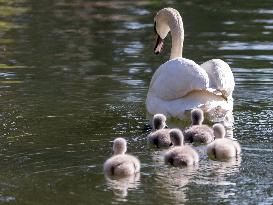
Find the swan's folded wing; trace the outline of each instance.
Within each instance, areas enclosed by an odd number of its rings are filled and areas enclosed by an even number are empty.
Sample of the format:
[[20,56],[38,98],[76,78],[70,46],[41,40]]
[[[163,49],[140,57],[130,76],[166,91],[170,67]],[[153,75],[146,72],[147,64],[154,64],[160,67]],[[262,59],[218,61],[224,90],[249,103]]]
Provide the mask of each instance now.
[[209,85],[209,79],[207,73],[198,65],[194,62],[190,60],[183,58],[179,58],[168,61],[160,66],[154,74],[153,78],[152,78],[150,86],[149,91],[153,95],[165,100],[171,100],[180,98],[195,90],[206,90]]
[[232,93],[234,89],[235,84],[233,74],[228,64],[223,61],[219,59],[213,59],[205,62],[200,66],[206,71],[209,78],[209,86],[211,89],[215,89],[221,92],[226,99],[229,99],[232,95]]

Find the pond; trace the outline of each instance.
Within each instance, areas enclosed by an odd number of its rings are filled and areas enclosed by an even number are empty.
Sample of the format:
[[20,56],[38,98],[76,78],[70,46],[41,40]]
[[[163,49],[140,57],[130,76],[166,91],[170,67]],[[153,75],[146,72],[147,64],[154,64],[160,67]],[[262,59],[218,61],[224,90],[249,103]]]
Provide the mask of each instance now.
[[[4,204],[174,204],[273,204],[273,137],[273,13],[272,2],[264,0],[258,1],[210,1],[206,0],[166,1],[113,1],[61,0],[55,1],[37,0],[0,0],[0,141],[0,202]],[[197,169],[181,169],[171,168],[163,164],[160,158],[160,151],[148,146],[146,137],[148,121],[146,113],[145,101],[151,77],[160,64],[168,60],[170,51],[170,38],[168,38],[163,53],[158,56],[153,54],[154,41],[153,28],[153,17],[158,10],[167,6],[175,8],[182,14],[185,29],[184,56],[197,62],[201,63],[213,58],[219,58],[228,62],[235,76],[236,85],[234,95],[234,118],[233,135],[242,145],[242,157],[230,162],[216,162],[208,159],[205,152],[205,147],[198,147],[201,159]],[[107,181],[102,171],[103,162],[112,154],[112,141],[117,137],[124,137],[128,142],[128,152],[138,156],[142,163],[140,178],[129,181]]]

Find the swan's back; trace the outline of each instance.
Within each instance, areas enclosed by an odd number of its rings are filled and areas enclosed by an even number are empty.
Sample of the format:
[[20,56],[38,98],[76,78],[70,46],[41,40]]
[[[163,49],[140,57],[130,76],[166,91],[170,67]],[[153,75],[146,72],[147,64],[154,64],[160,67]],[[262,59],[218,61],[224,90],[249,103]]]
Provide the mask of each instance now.
[[104,164],[104,173],[111,177],[124,177],[132,175],[140,171],[140,164],[139,160],[135,157],[131,155],[125,154],[119,154],[121,155],[116,155],[108,159]]
[[232,95],[235,85],[234,77],[229,65],[222,60],[218,59],[213,59],[201,64],[201,67],[205,70],[208,75],[209,79],[209,87],[215,89],[219,90],[223,94],[225,98],[227,98]]
[[198,153],[192,148],[190,146],[184,145],[186,146],[178,146],[173,148],[166,153],[164,157],[164,160],[166,164],[169,164],[173,166],[190,166],[195,164],[198,163],[199,159]]
[[202,68],[193,61],[188,59],[182,58],[175,58],[177,59],[170,60],[160,66],[156,71],[153,76],[150,84],[149,91],[153,95],[165,100],[171,100],[183,97],[194,90],[206,90],[209,85],[209,79],[207,74],[203,68]]

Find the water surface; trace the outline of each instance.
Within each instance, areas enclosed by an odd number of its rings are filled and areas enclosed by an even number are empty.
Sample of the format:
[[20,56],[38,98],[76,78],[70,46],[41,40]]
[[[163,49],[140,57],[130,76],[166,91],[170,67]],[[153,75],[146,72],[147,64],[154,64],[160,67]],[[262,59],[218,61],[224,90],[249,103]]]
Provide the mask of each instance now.
[[[138,1],[134,3],[130,1],[91,1],[77,0],[69,1],[1,0],[0,5],[0,127],[1,134],[0,153],[0,203],[16,204],[164,204],[273,204],[273,185],[272,181],[273,155],[272,135],[273,127],[273,43],[272,34],[273,30],[272,5],[270,1],[192,1]],[[150,80],[157,67],[169,58],[170,40],[168,37],[163,55],[157,56],[153,55],[154,38],[153,33],[153,18],[156,11],[166,6],[170,6],[179,10],[183,17],[185,29],[184,56],[199,63],[215,58],[220,58],[229,63],[235,76],[236,86],[234,94],[234,135],[242,145],[243,153],[241,158],[226,163],[209,161],[205,153],[205,147],[198,148],[201,158],[199,167],[190,169],[178,169],[165,166],[161,160],[161,152],[147,145],[146,138],[148,121],[146,117],[145,100]],[[111,154],[112,140],[117,137],[125,137],[128,141],[128,151],[138,156],[142,163],[142,170],[139,178],[116,182],[107,180],[102,173],[102,164]]]

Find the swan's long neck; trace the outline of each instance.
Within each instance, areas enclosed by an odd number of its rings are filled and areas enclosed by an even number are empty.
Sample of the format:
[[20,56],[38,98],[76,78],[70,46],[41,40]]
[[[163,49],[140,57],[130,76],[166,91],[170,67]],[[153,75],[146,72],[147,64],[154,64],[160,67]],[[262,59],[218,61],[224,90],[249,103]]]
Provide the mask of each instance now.
[[114,153],[114,155],[124,155],[125,153],[125,151],[123,150],[115,150]]
[[184,34],[183,23],[182,19],[180,15],[174,14],[170,20],[169,23],[172,40],[172,46],[170,59],[178,58],[179,56],[181,59],[182,55],[183,45],[184,38]]

